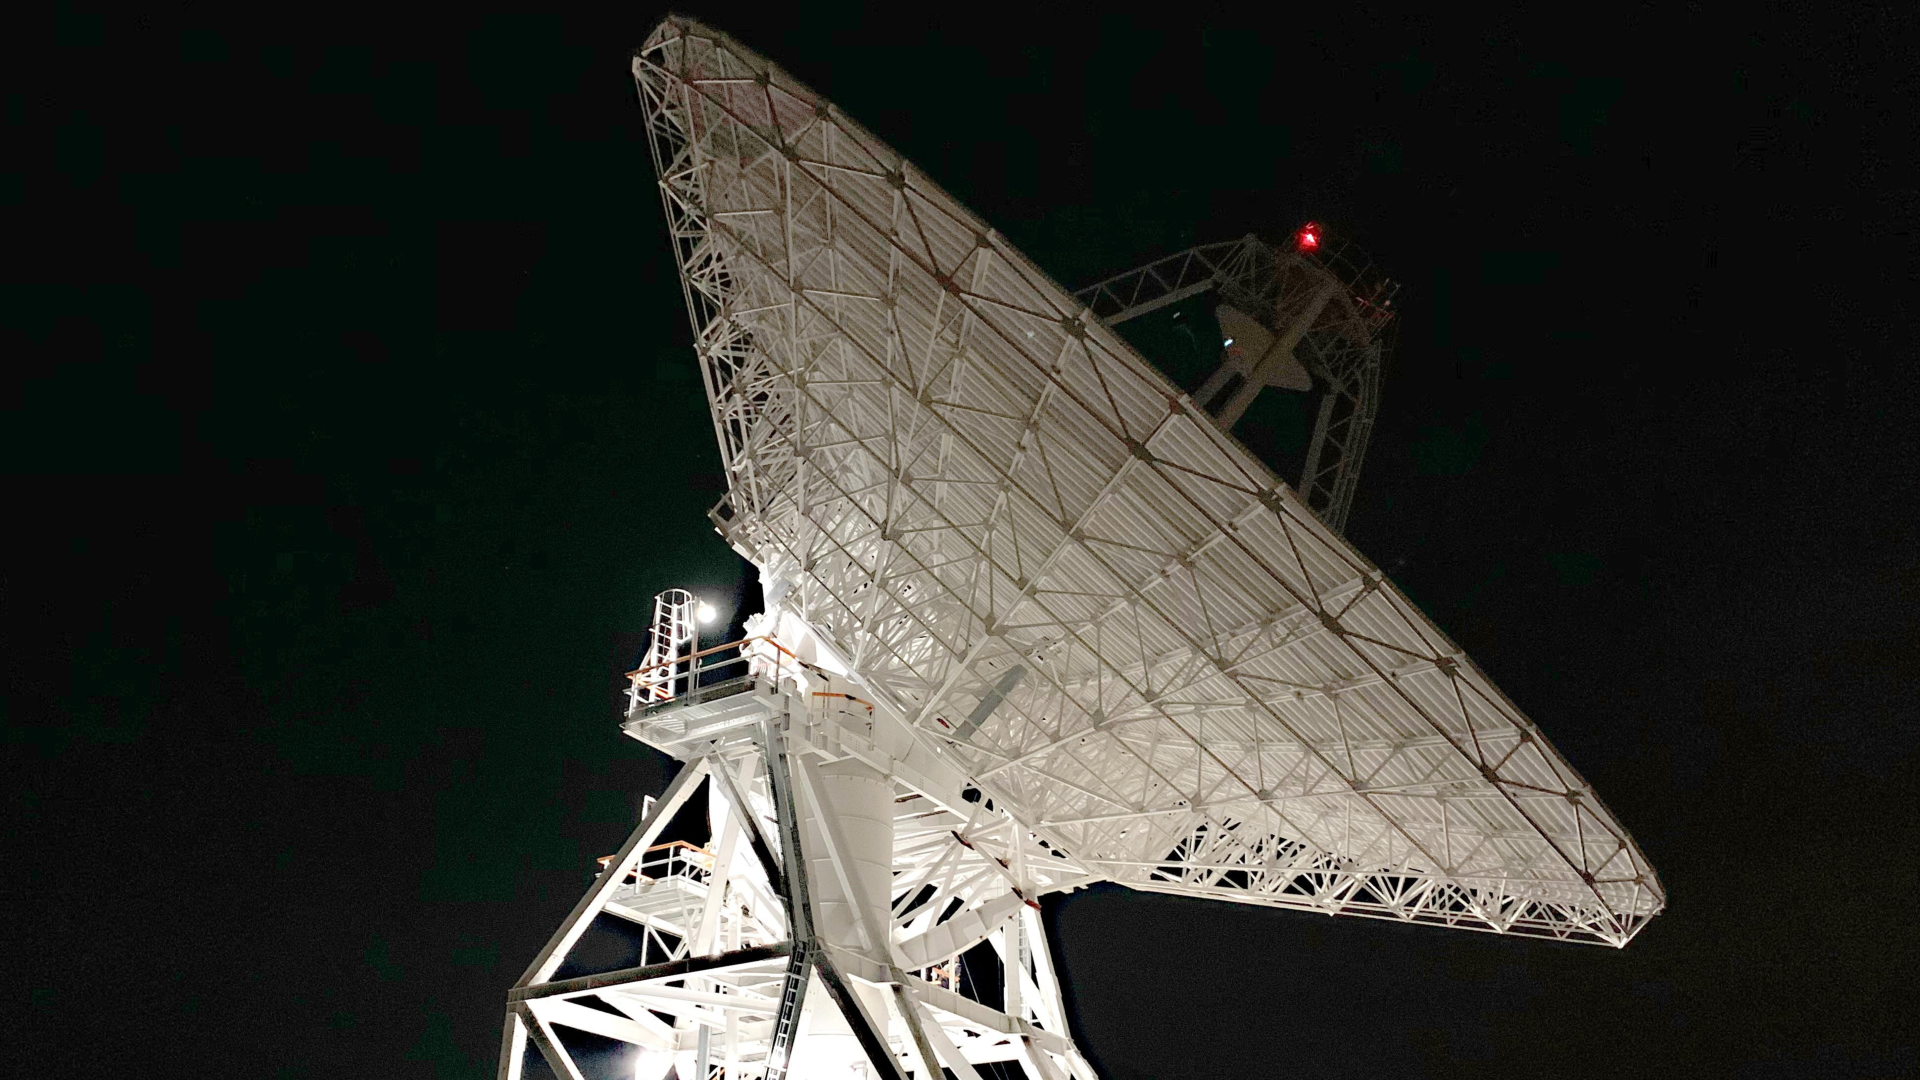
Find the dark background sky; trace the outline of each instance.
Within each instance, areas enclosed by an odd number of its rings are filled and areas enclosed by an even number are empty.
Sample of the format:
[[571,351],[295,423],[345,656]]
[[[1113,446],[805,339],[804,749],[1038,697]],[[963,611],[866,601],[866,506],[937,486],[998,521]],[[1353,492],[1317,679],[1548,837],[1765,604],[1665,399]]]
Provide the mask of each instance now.
[[[1149,21],[801,10],[781,13],[693,9],[777,60],[913,159],[1070,287],[1202,240],[1281,235],[1309,216],[1361,241],[1406,284],[1404,326],[1349,531],[1542,725],[1633,832],[1668,884],[1672,906],[1623,952],[1094,890],[1050,903],[1080,1037],[1113,1080],[1339,1071],[1378,1076],[1892,1076],[1915,1072],[1915,497],[1913,75],[1892,47],[1909,30],[1888,5],[1751,28],[1681,9],[1633,26],[1586,7],[1533,26],[1361,12],[1260,26],[1172,9]],[[660,589],[680,584],[753,605],[758,587],[705,523],[719,468],[625,59],[659,12],[600,22],[462,13],[430,29],[308,25],[285,13],[197,28],[60,13],[48,33],[59,74],[13,104],[36,136],[9,192],[24,237],[9,266],[7,639],[11,1060],[30,1074],[490,1077],[505,991],[668,775],[662,758],[616,734],[612,696]]]

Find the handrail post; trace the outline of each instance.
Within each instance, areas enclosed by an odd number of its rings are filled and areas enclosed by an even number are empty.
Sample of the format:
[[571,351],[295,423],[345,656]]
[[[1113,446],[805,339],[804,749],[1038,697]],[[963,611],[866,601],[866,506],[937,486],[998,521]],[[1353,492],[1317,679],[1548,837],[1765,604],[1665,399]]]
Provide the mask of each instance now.
[[806,664],[771,635],[758,635],[727,642],[638,668],[626,673],[629,683],[629,713],[643,704],[650,706],[670,702],[700,690],[704,673],[737,665],[743,668],[743,674],[753,671],[756,657],[752,647],[762,642],[775,653],[771,663],[760,671],[777,686],[783,678],[797,679]]

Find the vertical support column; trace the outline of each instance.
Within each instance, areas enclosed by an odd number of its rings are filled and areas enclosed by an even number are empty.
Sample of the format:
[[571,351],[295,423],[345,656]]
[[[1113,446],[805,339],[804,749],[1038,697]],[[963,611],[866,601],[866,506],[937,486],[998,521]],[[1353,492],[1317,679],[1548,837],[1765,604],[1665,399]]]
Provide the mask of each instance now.
[[742,827],[739,813],[727,805],[730,801],[721,793],[714,801],[728,808],[720,841],[714,852],[715,863],[709,874],[707,897],[700,922],[690,951],[691,955],[708,956],[718,951],[716,938],[722,910],[727,892],[733,858]]
[[884,965],[892,963],[887,926],[875,913],[889,911],[892,849],[892,783],[875,769],[852,759],[817,767],[806,761],[793,761],[793,779],[805,798],[809,830],[803,833],[808,863],[825,863],[833,873],[809,879],[816,919],[815,935],[836,947],[865,949],[869,959]]
[[798,816],[781,732],[772,716],[763,722],[755,738],[761,748],[780,833],[782,874],[785,884],[786,914],[793,944],[782,987],[781,1001],[771,1036],[764,1080],[785,1080],[811,974],[814,945],[804,862],[800,845]]
[[810,949],[813,936],[812,916],[805,863],[801,848],[799,817],[782,733],[771,716],[762,725],[757,737],[762,750],[771,794],[775,803],[781,846],[780,858],[795,955],[808,951],[800,947],[804,941]]
[[1003,932],[1011,947],[1004,950],[1003,968],[1005,976],[1005,1011],[1016,1019],[1024,1020],[1023,983],[1029,976],[1029,956],[1022,918],[1016,913]]
[[[998,950],[1002,965],[1004,1011],[1018,1021],[1026,1020],[1022,995],[1022,981],[1026,974],[1023,921],[1017,910],[1004,924],[998,935],[1002,944]],[[1014,842],[1011,849],[1011,870],[1022,893],[1033,888],[1027,876],[1026,846],[1020,835],[1021,827],[1016,823],[1013,827]]]
[[1329,386],[1319,405],[1314,432],[1310,441],[1298,489],[1302,499],[1311,507],[1316,487],[1316,479],[1321,469],[1320,460],[1327,447],[1333,413],[1341,390],[1340,386]]
[[726,1080],[739,1080],[739,1029],[740,1021],[738,1011],[728,1010],[725,1040],[724,1063]]

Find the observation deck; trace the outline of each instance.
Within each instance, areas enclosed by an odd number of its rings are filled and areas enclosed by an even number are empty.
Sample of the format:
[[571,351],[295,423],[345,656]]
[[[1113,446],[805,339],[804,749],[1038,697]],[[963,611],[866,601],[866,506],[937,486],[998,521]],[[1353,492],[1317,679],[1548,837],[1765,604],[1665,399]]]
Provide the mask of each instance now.
[[629,672],[629,704],[623,732],[679,759],[754,741],[758,723],[773,716],[800,750],[811,750],[831,759],[847,755],[873,757],[883,752],[875,743],[873,706],[867,701],[846,691],[852,686],[845,678],[801,659],[768,634],[726,643]]
[[786,713],[785,694],[801,692],[810,670],[818,672],[768,636],[756,636],[715,646],[628,672],[628,705],[623,732],[681,760],[716,743],[730,744],[752,740],[754,724],[768,715]]

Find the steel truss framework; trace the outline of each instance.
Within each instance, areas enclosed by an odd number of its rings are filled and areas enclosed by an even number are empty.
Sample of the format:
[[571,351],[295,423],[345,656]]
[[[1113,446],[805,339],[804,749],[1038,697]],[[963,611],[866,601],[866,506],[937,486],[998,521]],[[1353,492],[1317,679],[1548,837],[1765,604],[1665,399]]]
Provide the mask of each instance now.
[[[499,1076],[517,1080],[530,1045],[563,1077],[585,1080],[562,1031],[585,1031],[637,1047],[640,1076],[840,1075],[857,1062],[872,1075],[977,1078],[979,1063],[1014,1060],[1031,1080],[1094,1080],[1070,1037],[1036,898],[1101,879],[1167,893],[1623,946],[1665,902],[1658,880],[1625,831],[1527,718],[1337,530],[1363,450],[1388,318],[1365,272],[1307,274],[1312,310],[1295,320],[1287,267],[1256,241],[1194,251],[1071,296],[896,153],[761,57],[696,22],[663,22],[632,63],[731,491],[713,516],[723,536],[761,569],[769,609],[739,653],[749,675],[708,687],[697,655],[681,657],[689,597],[663,595],[655,662],[636,674],[630,733],[688,762],[510,994]],[[1111,324],[1202,286],[1252,310],[1270,302],[1275,336],[1295,326],[1322,381],[1349,388],[1341,420],[1321,419],[1326,469],[1310,461],[1304,502],[1121,340]],[[559,979],[561,963],[602,917],[638,927],[640,966]],[[952,987],[949,964],[986,941],[1004,961],[996,1008]],[[712,850],[654,843],[704,779],[714,808]]]
[[[1063,999],[1033,895],[1089,877],[1084,869],[1037,846],[1008,813],[963,798],[964,776],[944,761],[891,763],[885,735],[853,715],[866,703],[767,678],[762,674],[726,685],[718,697],[637,703],[628,731],[688,761],[510,993],[498,1076],[519,1080],[531,1048],[563,1079],[586,1080],[575,1031],[628,1043],[639,1080],[659,1080],[670,1067],[686,1078],[850,1076],[849,1066],[864,1066],[868,1077],[980,1077],[979,1065],[1006,1061],[1031,1080],[1094,1080],[1094,1073],[1068,1039]],[[892,764],[882,803],[893,816],[881,858],[891,861],[890,904],[858,912],[852,935],[834,933],[822,912],[850,895],[863,841],[858,822],[835,810],[822,762],[868,759]],[[621,919],[645,936],[639,966],[557,979],[569,954],[597,918]],[[715,831],[708,848],[654,844],[666,825],[706,782]],[[1003,961],[1001,984],[958,993],[947,973],[956,954],[989,943]],[[843,1046],[819,1051],[838,1032]]]
[[[1316,253],[1278,251],[1251,234],[1236,241],[1201,245],[1089,286],[1073,294],[1072,298],[1108,328],[1211,291],[1242,312],[1256,313],[1280,343],[1274,359],[1300,360],[1322,389],[1298,491],[1303,501],[1335,532],[1343,531],[1379,404],[1380,377],[1398,326],[1391,307],[1398,287],[1376,271],[1364,254],[1351,244]],[[1279,365],[1269,361],[1266,369],[1231,354],[1194,395],[1201,406],[1211,410],[1222,429],[1230,431],[1250,403]],[[1230,393],[1233,375],[1245,380],[1237,393]]]
[[1143,890],[1622,946],[1665,904],[1659,880],[1624,828],[1526,716],[1368,561],[1068,292],[893,150],[761,56],[701,24],[672,18],[654,32],[632,64],[731,490],[712,516],[726,539],[761,568],[770,605],[798,613],[845,657],[878,706],[966,765],[976,783],[1036,836],[1102,876]]

